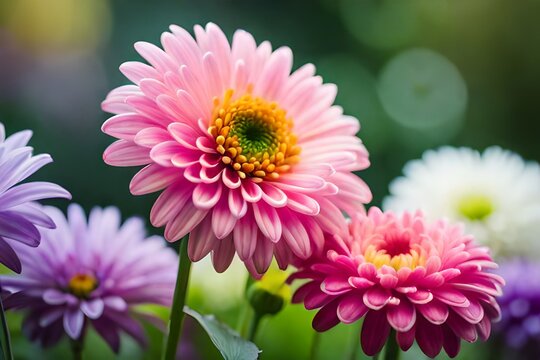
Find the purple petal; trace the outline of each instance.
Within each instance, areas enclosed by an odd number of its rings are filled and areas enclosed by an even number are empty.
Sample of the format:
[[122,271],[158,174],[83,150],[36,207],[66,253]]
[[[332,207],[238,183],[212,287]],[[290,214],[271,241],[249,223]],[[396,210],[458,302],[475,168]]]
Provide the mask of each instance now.
[[17,273],[20,273],[22,269],[21,263],[17,255],[8,243],[0,236],[0,263],[4,264],[7,267],[11,270]]
[[83,301],[81,304],[81,310],[85,315],[91,319],[96,319],[100,317],[103,313],[104,309],[104,304],[103,300],[99,299],[93,299],[95,300],[87,301]]
[[390,333],[390,326],[388,323],[386,313],[385,311],[369,311],[366,316],[361,331],[361,343],[364,353],[369,356],[373,356],[381,351]]
[[74,339],[78,339],[81,334],[84,321],[84,314],[80,309],[76,308],[74,309],[70,309],[64,313],[63,324],[66,332],[70,338]]
[[27,202],[52,198],[65,198],[70,199],[71,197],[70,193],[58,185],[46,182],[31,182],[19,185],[7,190],[4,194],[0,195],[0,209],[5,209],[26,203]]
[[29,221],[17,213],[10,211],[0,212],[0,236],[18,241],[32,247],[37,247],[39,244],[41,236],[36,227]]

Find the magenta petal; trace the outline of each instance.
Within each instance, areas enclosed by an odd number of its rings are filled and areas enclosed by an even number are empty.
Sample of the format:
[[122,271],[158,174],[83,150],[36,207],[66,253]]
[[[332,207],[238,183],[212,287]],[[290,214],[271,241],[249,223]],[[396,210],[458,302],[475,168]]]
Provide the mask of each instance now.
[[401,349],[401,350],[406,351],[413,345],[415,336],[415,327],[414,325],[411,329],[405,332],[397,332],[396,337],[398,343]]
[[439,354],[442,348],[444,340],[442,326],[434,325],[424,320],[420,319],[416,328],[416,339],[422,351],[429,357],[433,358]]
[[461,339],[447,326],[443,326],[443,332],[444,340],[443,345],[444,349],[450,358],[453,358],[457,356],[460,350],[461,344]]
[[391,328],[387,321],[386,311],[369,311],[366,316],[361,331],[361,343],[364,353],[369,356],[373,356],[381,351],[390,333]]
[[459,307],[468,307],[470,303],[466,296],[462,292],[449,288],[439,288],[441,289],[436,289],[432,291],[436,299],[437,299],[449,305]]
[[485,341],[489,338],[491,331],[491,321],[486,315],[476,326],[477,332],[480,338],[484,341]]
[[235,250],[234,241],[233,243],[232,235],[230,235],[225,238],[220,240],[217,244],[212,253],[212,260],[214,268],[218,273],[224,272],[229,266],[234,258]]
[[318,312],[315,316],[312,323],[313,328],[318,332],[322,332],[326,331],[335,326],[340,322],[337,316],[337,310],[339,303],[339,299],[337,299],[326,305],[320,310]]
[[448,305],[445,304],[437,300],[434,300],[426,304],[418,304],[416,307],[420,312],[424,318],[433,324],[438,325],[443,324],[447,320],[449,313]]
[[406,332],[412,328],[416,320],[416,314],[415,307],[411,303],[407,301],[402,299],[398,305],[389,305],[387,308],[387,319],[390,324],[396,331],[401,332]]
[[366,314],[369,309],[363,302],[361,295],[356,293],[350,293],[352,294],[345,295],[340,298],[340,300],[337,311],[337,315],[341,322],[348,324],[356,321]]
[[463,318],[471,324],[475,324],[480,322],[484,316],[484,309],[478,301],[474,300],[470,300],[470,305],[467,307],[454,307],[453,310]]
[[367,290],[364,294],[363,299],[364,303],[370,308],[374,310],[379,310],[385,306],[389,302],[391,295],[387,290],[380,288],[376,287]]
[[321,289],[327,294],[332,295],[340,295],[348,292],[353,289],[349,283],[347,278],[342,276],[336,275],[330,275],[325,278],[321,285]]

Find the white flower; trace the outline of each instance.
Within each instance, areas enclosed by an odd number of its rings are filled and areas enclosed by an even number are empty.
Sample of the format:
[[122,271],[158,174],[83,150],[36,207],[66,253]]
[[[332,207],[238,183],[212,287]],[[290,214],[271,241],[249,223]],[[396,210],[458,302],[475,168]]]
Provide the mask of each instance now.
[[533,257],[540,255],[540,166],[535,162],[526,162],[517,154],[495,147],[487,148],[483,154],[468,148],[443,147],[436,151],[432,150],[425,152],[421,160],[413,160],[404,166],[404,177],[397,178],[390,185],[390,195],[384,201],[384,208],[388,210],[401,211],[413,209],[422,209],[430,218],[445,217],[465,222],[466,230],[473,234],[481,242],[490,246],[496,255],[525,255]]

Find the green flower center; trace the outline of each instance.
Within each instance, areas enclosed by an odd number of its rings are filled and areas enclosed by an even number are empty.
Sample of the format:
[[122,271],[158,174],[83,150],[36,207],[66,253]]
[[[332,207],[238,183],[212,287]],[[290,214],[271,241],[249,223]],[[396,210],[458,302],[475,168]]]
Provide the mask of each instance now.
[[244,155],[249,158],[258,154],[266,152],[272,155],[277,146],[276,137],[272,128],[268,125],[264,119],[243,116],[239,116],[234,119],[234,123],[231,127],[230,135],[232,136],[236,135],[240,146],[242,147]]
[[490,198],[484,195],[467,195],[460,200],[458,204],[458,210],[461,215],[468,219],[472,221],[480,221],[485,219],[491,215],[494,211],[494,207],[492,202]]

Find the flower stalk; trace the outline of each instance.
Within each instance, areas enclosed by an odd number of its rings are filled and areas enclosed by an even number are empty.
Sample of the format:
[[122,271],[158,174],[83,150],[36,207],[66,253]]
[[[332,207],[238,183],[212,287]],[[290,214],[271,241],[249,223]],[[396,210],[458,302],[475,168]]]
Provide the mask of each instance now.
[[[3,357],[8,360],[13,360],[13,356],[11,346],[10,334],[9,331],[3,305],[1,295],[0,296],[0,319],[2,331],[2,339],[1,343],[3,352]],[[1,293],[1,286],[0,288],[0,295]]]
[[384,360],[397,360],[399,359],[400,351],[396,338],[396,334],[395,330],[392,330],[389,337],[385,347],[385,353]]
[[163,360],[172,360],[176,359],[176,354],[182,331],[182,327],[184,318],[184,307],[187,295],[191,263],[187,253],[188,245],[188,235],[180,242],[179,251],[179,261],[178,272],[170,316],[169,329]]

